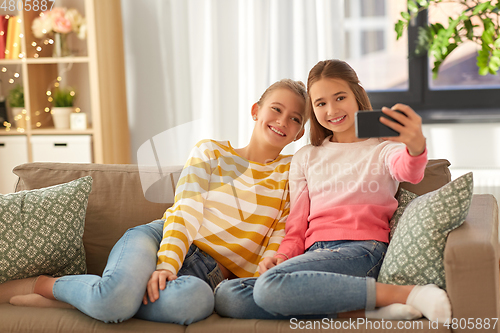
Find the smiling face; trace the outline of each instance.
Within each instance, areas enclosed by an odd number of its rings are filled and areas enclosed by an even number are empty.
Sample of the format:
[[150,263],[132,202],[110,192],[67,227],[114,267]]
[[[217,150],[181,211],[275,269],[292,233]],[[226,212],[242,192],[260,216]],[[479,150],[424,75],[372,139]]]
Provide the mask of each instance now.
[[265,144],[280,150],[293,141],[300,138],[304,133],[303,124],[305,121],[305,100],[289,89],[284,88],[280,88],[272,91],[260,104],[254,104],[252,111],[252,115],[257,117],[254,133],[258,135],[261,144]]
[[314,115],[320,125],[334,133],[334,140],[341,142],[352,142],[357,141],[355,133],[355,114],[359,109],[357,99],[346,81],[339,79],[327,78],[323,78],[311,85],[309,92],[311,99]]

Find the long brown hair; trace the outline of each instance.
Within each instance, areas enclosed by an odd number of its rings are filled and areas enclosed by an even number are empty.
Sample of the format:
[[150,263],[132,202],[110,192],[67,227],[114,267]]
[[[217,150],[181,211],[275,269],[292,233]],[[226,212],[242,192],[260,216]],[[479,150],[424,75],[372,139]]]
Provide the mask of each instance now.
[[309,96],[309,100],[307,104],[308,113],[310,116],[311,121],[310,128],[310,141],[313,146],[320,146],[326,137],[333,135],[332,131],[323,127],[318,121],[313,111],[312,102],[310,96],[310,90],[313,84],[323,78],[340,79],[347,83],[354,94],[358,105],[358,110],[372,110],[372,107],[365,89],[361,86],[357,75],[350,65],[343,61],[335,59],[318,62],[311,70],[310,70],[307,83],[307,91]]

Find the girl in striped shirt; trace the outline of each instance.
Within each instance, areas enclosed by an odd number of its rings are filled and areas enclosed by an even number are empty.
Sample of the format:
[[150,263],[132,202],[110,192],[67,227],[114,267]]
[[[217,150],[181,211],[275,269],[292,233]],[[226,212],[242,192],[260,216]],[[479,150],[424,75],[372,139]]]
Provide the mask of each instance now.
[[283,148],[303,135],[307,116],[305,107],[307,96],[304,83],[285,79],[270,86],[252,107],[251,112],[255,125],[250,142],[245,148],[234,149],[227,141],[203,140],[194,147],[178,181],[174,205],[166,211],[162,219],[128,230],[111,251],[103,276],[81,275],[56,278],[40,276],[35,283],[34,292],[51,300],[56,299],[70,304],[93,318],[107,322],[121,322],[134,316],[142,319],[186,325],[209,316],[214,310],[213,288],[225,278],[256,276],[259,264],[264,258],[274,256],[284,235],[284,225],[289,212],[288,173],[292,156],[279,154]]

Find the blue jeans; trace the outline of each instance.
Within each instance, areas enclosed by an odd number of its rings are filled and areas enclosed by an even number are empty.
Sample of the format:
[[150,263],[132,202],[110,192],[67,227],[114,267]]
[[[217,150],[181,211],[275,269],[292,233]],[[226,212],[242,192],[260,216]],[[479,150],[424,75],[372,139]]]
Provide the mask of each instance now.
[[190,247],[176,280],[167,282],[166,288],[160,292],[160,298],[154,303],[142,304],[142,300],[146,290],[147,283],[151,275],[156,269],[157,253],[162,237],[164,220],[158,220],[148,224],[129,229],[115,245],[109,255],[107,265],[101,277],[96,275],[81,275],[65,276],[56,280],[53,289],[54,297],[58,300],[71,304],[84,313],[96,319],[106,322],[121,322],[134,316],[146,320],[187,325],[205,318],[213,313],[214,305],[213,289],[223,278],[222,273],[215,260],[194,245]]
[[258,278],[247,278],[223,281],[215,290],[215,311],[222,316],[245,319],[264,319],[315,318],[328,316],[335,319],[337,313],[363,309],[371,310],[375,308],[376,295],[375,284],[387,247],[386,243],[374,241],[329,241],[315,243],[303,254],[285,261],[269,270]]

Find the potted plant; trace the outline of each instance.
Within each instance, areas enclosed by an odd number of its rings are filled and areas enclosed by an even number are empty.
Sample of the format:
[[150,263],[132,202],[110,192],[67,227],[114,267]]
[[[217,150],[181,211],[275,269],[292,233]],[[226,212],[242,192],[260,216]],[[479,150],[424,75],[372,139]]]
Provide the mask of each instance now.
[[11,111],[12,117],[17,128],[26,128],[26,117],[25,119],[26,112],[24,108],[25,104],[24,99],[24,90],[22,85],[19,84],[9,91],[7,98]]
[[74,110],[74,100],[76,96],[76,93],[73,88],[69,87],[64,88],[58,88],[54,90],[51,94],[52,99],[51,99],[53,106],[51,112],[54,123],[55,128],[60,129],[68,129],[70,126],[70,115]]
[[[429,55],[433,57],[434,61],[432,72],[435,79],[438,75],[439,69],[444,60],[460,45],[467,41],[472,41],[480,47],[476,58],[479,75],[491,74],[496,75],[500,68],[500,1],[462,0],[455,0],[454,3],[461,5],[462,10],[457,17],[449,17],[447,28],[440,23],[430,24],[419,29],[417,41],[416,55],[423,55],[427,51]],[[402,19],[396,23],[395,28],[398,40],[402,35],[404,30],[409,26],[410,22],[422,12],[432,6],[438,6],[442,3],[450,3],[450,0],[407,0],[408,12],[401,12]]]

